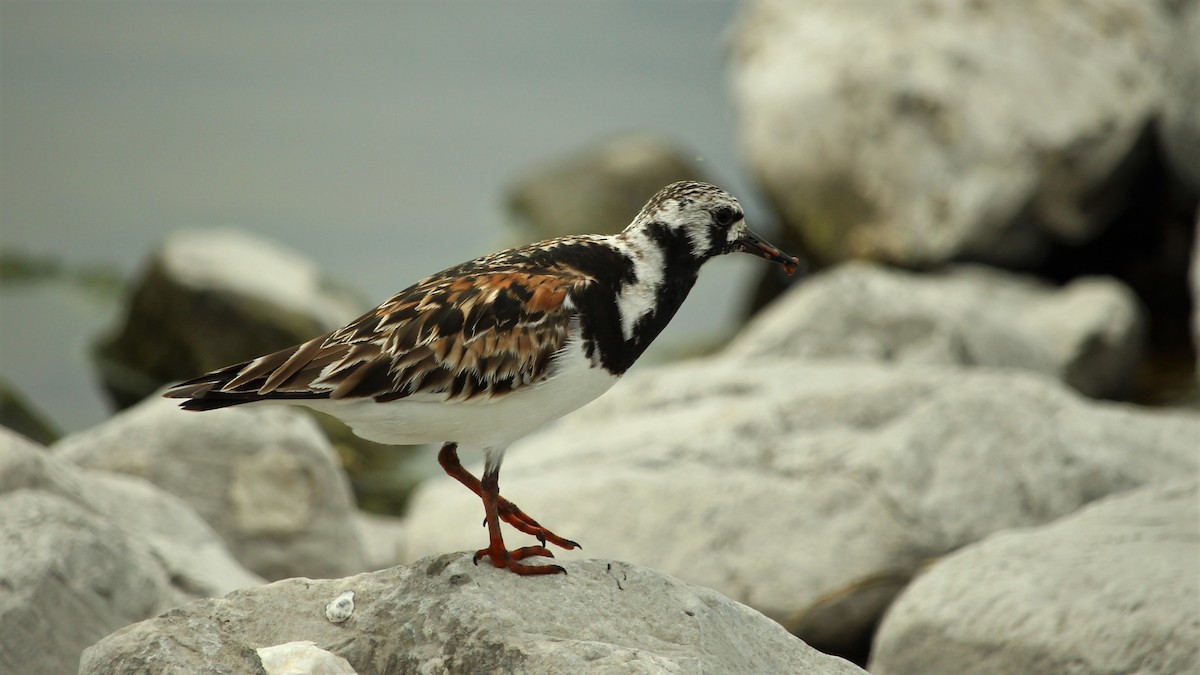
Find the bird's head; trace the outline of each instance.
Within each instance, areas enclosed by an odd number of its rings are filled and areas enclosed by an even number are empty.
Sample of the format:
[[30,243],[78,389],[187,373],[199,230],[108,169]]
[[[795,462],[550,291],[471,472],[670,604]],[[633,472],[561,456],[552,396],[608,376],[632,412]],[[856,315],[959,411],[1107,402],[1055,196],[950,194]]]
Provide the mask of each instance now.
[[650,199],[626,231],[640,230],[666,251],[691,258],[698,265],[716,256],[737,251],[750,253],[781,265],[790,276],[799,267],[799,260],[785,253],[750,230],[745,222],[743,211],[738,201],[727,192],[711,184],[700,182],[677,182],[665,187]]

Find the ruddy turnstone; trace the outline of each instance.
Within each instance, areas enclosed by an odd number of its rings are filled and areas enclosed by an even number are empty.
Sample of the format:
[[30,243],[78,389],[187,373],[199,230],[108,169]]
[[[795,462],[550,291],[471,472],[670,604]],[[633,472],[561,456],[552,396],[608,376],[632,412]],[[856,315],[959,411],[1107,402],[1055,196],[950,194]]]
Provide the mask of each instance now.
[[[780,264],[791,275],[799,263],[749,230],[737,199],[706,182],[678,182],[655,194],[623,232],[611,236],[584,235],[563,237],[484,256],[423,279],[347,325],[299,345],[200,376],[172,387],[164,396],[187,399],[180,406],[187,410],[207,410],[245,404],[278,403],[300,404],[338,417],[364,438],[387,444],[443,443],[438,459],[445,472],[482,498],[490,545],[474,554],[520,575],[564,572],[561,566],[520,563],[530,556],[553,556],[546,543],[572,550],[580,545],[551,532],[499,494],[498,476],[505,449],[512,441],[600,396],[627,371],[672,318],[697,279],[702,264],[719,255],[741,250]],[[500,520],[538,539],[541,545],[508,550],[501,537]],[[462,467],[457,452],[459,445],[481,450],[486,461],[481,480]]]

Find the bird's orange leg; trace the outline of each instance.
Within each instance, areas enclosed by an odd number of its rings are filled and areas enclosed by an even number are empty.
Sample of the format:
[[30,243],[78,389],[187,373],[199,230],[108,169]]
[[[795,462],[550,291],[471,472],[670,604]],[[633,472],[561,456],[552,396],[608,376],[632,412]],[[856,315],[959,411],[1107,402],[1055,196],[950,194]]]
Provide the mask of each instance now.
[[549,550],[541,546],[524,547],[511,551],[507,550],[502,539],[498,511],[499,492],[498,487],[498,472],[484,473],[481,483],[481,496],[484,503],[486,522],[489,534],[489,546],[476,552],[473,559],[477,563],[481,557],[487,556],[495,567],[505,568],[519,575],[533,575],[565,573],[565,569],[557,565],[531,565],[517,562],[525,557],[536,556],[553,557]]
[[[582,548],[577,542],[560,537],[542,526],[513,503],[498,494],[497,489],[496,502],[496,512],[498,517],[520,531],[536,537],[543,546],[548,542],[565,549]],[[463,467],[458,457],[456,443],[445,443],[439,452],[438,460],[445,472],[483,499],[487,511],[487,499],[480,481]]]

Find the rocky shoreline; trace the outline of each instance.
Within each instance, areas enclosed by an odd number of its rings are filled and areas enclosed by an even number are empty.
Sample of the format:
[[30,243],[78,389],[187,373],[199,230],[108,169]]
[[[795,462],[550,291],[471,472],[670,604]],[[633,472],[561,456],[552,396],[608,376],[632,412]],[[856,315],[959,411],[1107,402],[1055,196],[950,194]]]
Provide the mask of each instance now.
[[[1028,4],[953,0],[887,5],[755,0],[743,3],[730,37],[732,89],[747,166],[775,209],[785,246],[804,250],[813,271],[789,288],[767,277],[759,290],[766,305],[727,343],[699,357],[637,369],[601,399],[513,446],[505,463],[504,494],[551,528],[586,547],[558,557],[568,575],[525,579],[469,560],[482,540],[479,501],[435,468],[408,474],[407,452],[359,442],[298,410],[264,408],[188,413],[155,394],[165,383],[299,341],[351,318],[367,305],[301,256],[251,234],[230,230],[184,231],[159,241],[130,290],[121,322],[95,341],[98,377],[121,411],[97,426],[59,438],[43,420],[0,427],[0,672],[617,672],[1030,673],[1200,673],[1200,399],[1195,357],[1200,334],[1200,2],[1116,0]],[[617,223],[665,180],[704,177],[686,151],[654,135],[633,135],[592,145],[515,180],[508,205],[530,239],[561,234],[545,215],[570,211],[586,222]]]

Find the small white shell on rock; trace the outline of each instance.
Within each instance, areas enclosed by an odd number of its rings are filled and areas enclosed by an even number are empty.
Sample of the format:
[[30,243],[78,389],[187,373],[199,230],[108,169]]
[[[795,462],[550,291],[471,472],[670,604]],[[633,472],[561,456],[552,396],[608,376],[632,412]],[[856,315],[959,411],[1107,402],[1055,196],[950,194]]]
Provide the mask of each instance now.
[[316,646],[312,641],[298,641],[256,649],[265,672],[269,675],[358,675],[346,659]]
[[345,591],[339,595],[326,606],[326,615],[329,621],[336,623],[340,623],[345,621],[352,615],[354,608],[354,591]]

